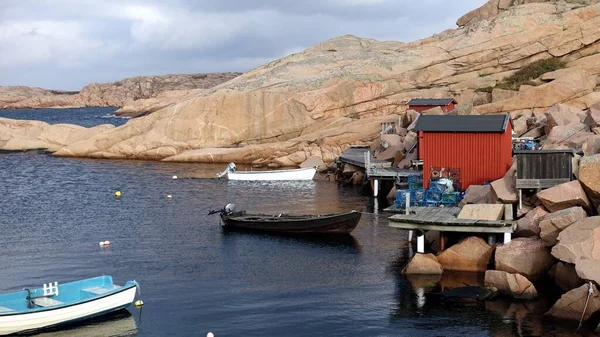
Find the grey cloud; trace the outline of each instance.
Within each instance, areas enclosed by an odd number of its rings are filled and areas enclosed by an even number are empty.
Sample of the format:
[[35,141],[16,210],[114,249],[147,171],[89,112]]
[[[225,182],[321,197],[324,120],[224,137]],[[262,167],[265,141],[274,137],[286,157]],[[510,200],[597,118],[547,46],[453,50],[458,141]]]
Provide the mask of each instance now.
[[347,34],[363,37],[409,42],[452,27],[459,16],[483,4],[485,0],[456,1],[438,0],[407,1],[403,0],[259,0],[255,1],[235,0],[172,1],[70,0],[4,0],[0,18],[0,85],[24,85],[60,89],[78,89],[87,83],[112,81],[132,76],[179,73],[244,71],[292,52],[296,52],[328,39]]

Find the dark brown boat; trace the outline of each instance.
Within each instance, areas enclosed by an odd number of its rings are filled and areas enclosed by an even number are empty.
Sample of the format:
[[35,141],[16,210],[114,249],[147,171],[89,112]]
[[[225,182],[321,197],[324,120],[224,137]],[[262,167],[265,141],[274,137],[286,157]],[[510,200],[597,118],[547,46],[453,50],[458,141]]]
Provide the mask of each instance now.
[[244,211],[236,212],[228,205],[224,209],[217,211],[212,211],[208,214],[220,213],[224,228],[240,229],[258,231],[278,233],[303,234],[313,233],[318,234],[346,234],[355,229],[361,217],[361,213],[356,211],[344,213],[324,215],[295,215],[281,214],[277,215],[257,214],[249,214]]

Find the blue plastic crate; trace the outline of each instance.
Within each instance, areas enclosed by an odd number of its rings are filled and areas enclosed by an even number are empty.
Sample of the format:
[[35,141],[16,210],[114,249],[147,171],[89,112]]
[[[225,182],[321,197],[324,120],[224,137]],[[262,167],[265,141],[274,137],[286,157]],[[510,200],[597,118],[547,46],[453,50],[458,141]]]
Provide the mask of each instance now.
[[428,189],[427,189],[425,193],[425,201],[441,202],[442,196],[443,193],[435,189],[430,189],[432,188]]
[[409,190],[397,190],[395,199],[396,201],[405,202],[406,198],[406,195],[410,195],[411,193],[411,191]]
[[412,190],[418,190],[423,189],[423,184],[422,182],[420,183],[409,183],[408,186],[409,184],[409,189]]
[[422,206],[427,207],[438,207],[440,206],[440,202],[438,201],[427,200],[422,203]]
[[446,192],[442,194],[441,202],[444,204],[457,204],[460,200],[460,193],[458,192]]
[[447,187],[446,185],[436,181],[432,181],[429,186],[429,189],[435,190],[442,193],[445,191],[446,191]]
[[408,183],[411,184],[423,184],[423,175],[421,174],[411,174],[409,175],[408,176]]
[[422,202],[424,199],[425,201],[425,190],[423,189],[414,189],[416,190],[411,190],[411,201],[420,202]]

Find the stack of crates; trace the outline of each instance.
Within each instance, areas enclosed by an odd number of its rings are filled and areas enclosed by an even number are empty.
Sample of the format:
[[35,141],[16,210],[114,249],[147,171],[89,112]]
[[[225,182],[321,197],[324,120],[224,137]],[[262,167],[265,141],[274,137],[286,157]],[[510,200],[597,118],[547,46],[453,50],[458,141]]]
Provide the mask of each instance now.
[[397,190],[396,192],[396,196],[394,204],[394,208],[398,209],[402,209],[406,207],[406,194],[410,195],[412,191],[408,190]]
[[459,203],[460,199],[460,192],[446,192],[442,194],[441,202],[441,206],[442,205],[446,207],[453,207],[457,205]]
[[410,174],[412,175],[408,175],[408,181],[409,189],[412,190],[422,190],[423,188],[423,175],[421,174]]

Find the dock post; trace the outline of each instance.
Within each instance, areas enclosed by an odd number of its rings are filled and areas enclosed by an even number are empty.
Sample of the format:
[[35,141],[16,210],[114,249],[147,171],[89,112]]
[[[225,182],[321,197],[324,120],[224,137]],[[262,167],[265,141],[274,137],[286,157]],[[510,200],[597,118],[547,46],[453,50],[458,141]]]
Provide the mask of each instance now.
[[504,244],[510,243],[511,241],[511,235],[512,237],[511,233],[504,233]]
[[425,233],[421,232],[417,234],[422,234],[417,236],[417,252],[420,253],[424,253],[424,248],[425,244],[424,239],[424,234]]
[[496,244],[496,238],[495,234],[489,234],[488,237],[488,244],[491,246],[495,246]]
[[379,187],[379,183],[378,179],[374,179],[374,183],[373,188],[374,197],[378,197]]
[[[409,214],[410,204],[410,195],[408,192],[405,196],[405,214]],[[408,237],[409,245],[412,241],[413,235],[413,230],[409,230],[408,233]]]
[[523,208],[522,203],[522,189],[519,189],[519,209],[522,209]]

